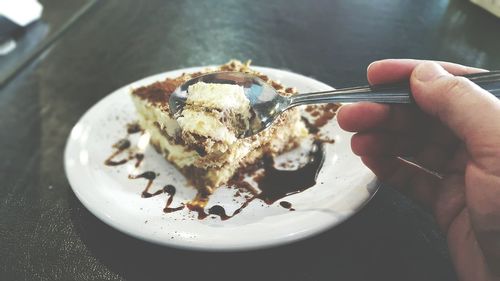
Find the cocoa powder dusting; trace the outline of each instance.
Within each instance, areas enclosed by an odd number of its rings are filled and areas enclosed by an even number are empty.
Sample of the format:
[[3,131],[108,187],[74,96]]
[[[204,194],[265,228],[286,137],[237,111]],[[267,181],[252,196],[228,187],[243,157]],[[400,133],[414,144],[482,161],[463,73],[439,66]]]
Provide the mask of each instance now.
[[311,114],[314,118],[315,116],[314,126],[319,128],[322,127],[335,117],[336,113],[336,112],[340,106],[337,104],[330,103],[332,104],[319,105],[317,110],[312,112]]
[[166,80],[154,83],[150,85],[138,88],[133,91],[133,95],[135,95],[140,98],[148,101],[154,104],[158,104],[167,105],[170,97],[174,90],[184,82],[180,79],[173,79],[167,78]]

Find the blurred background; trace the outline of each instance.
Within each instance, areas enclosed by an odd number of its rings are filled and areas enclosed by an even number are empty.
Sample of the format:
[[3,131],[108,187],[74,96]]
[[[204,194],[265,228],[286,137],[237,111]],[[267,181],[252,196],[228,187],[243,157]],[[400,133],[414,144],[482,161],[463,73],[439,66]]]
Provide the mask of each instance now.
[[[42,55],[41,51],[54,46],[62,33],[76,25],[65,41],[70,41],[76,37],[89,39],[84,42],[77,42],[81,48],[76,49],[71,45],[75,62],[96,49],[100,62],[112,66],[103,75],[108,78],[118,71],[129,71],[136,74],[147,75],[174,68],[197,65],[218,64],[233,58],[244,60],[251,59],[258,64],[301,71],[338,86],[363,81],[364,69],[374,59],[406,57],[445,60],[486,68],[491,68],[500,65],[500,57],[495,50],[500,50],[499,31],[499,20],[493,13],[498,13],[499,1],[474,0],[493,12],[489,12],[467,0],[446,0],[422,1],[417,4],[407,0],[392,1],[388,0],[370,1],[361,0],[339,1],[316,0],[309,3],[300,0],[282,1],[241,1],[235,0],[213,1],[163,1],[155,0],[138,3],[130,0],[121,1],[115,0],[102,1],[82,0],[39,0],[44,9],[40,19],[13,33],[16,48],[9,53],[0,55],[0,73],[4,80],[26,65],[25,60],[31,61]],[[25,7],[38,1],[32,0],[2,0],[4,6],[15,5],[25,12]],[[130,67],[122,67],[130,56],[141,59],[144,63]],[[310,57],[308,68],[298,67],[297,57]],[[326,64],[331,65],[328,72],[317,73],[317,67]],[[120,56],[108,56],[111,51]],[[153,66],[151,60],[159,62]],[[3,41],[8,37],[2,34]],[[90,15],[84,15],[91,9]]]
[[490,69],[500,69],[500,20],[498,16],[498,0],[481,1],[482,7],[467,0],[222,0],[105,0],[38,0],[0,0],[0,121],[0,179],[0,280],[158,280],[167,278],[232,280],[236,279],[315,280],[456,280],[448,253],[445,238],[426,211],[390,188],[382,188],[365,208],[343,224],[317,236],[286,246],[256,251],[232,253],[202,253],[159,247],[127,236],[105,225],[85,209],[72,192],[63,169],[62,157],[66,140],[72,127],[86,110],[112,91],[146,76],[184,67],[225,63],[228,59],[252,60],[255,65],[285,69],[313,77],[334,87],[366,84],[366,67],[371,61],[387,58],[413,58],[443,60]]

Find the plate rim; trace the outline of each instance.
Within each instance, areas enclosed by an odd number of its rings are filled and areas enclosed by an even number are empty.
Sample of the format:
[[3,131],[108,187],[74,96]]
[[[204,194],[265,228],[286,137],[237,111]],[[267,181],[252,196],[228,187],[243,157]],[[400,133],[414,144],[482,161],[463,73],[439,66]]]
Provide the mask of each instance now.
[[[92,214],[107,225],[121,232],[138,239],[144,241],[158,245],[180,249],[213,252],[229,252],[262,249],[281,246],[296,242],[316,236],[343,223],[364,208],[373,198],[381,187],[381,183],[373,174],[369,182],[373,183],[373,187],[365,201],[354,208],[350,214],[338,219],[333,223],[325,223],[315,228],[310,228],[304,231],[285,237],[281,237],[277,240],[271,239],[267,241],[260,241],[257,243],[247,243],[239,245],[229,245],[225,247],[208,247],[204,244],[191,243],[188,241],[179,242],[180,240],[162,240],[135,232],[118,221],[110,219],[100,208],[95,208],[88,199],[83,196],[74,186],[78,185],[76,177],[71,176],[72,173],[68,164],[68,157],[70,153],[71,135],[75,127],[83,121],[102,101],[119,92],[132,87],[149,83],[148,81],[165,77],[173,76],[177,73],[193,71],[216,66],[214,65],[181,68],[167,71],[144,77],[120,87],[101,98],[83,113],[78,120],[72,127],[66,141],[63,157],[64,169],[66,177],[73,192],[85,208]],[[271,72],[281,73],[287,75],[292,75],[311,80],[325,87],[332,88],[331,86],[313,78],[287,70],[261,66],[252,66],[253,69],[263,72],[267,75]]]

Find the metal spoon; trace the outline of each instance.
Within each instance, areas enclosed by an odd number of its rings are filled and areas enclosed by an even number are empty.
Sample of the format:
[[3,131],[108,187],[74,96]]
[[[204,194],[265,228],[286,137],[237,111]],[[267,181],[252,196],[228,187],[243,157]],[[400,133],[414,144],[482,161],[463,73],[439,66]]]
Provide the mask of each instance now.
[[[189,86],[198,82],[213,83],[236,84],[244,87],[246,95],[250,101],[251,108],[254,117],[251,121],[248,129],[238,133],[240,138],[247,137],[256,134],[270,126],[275,119],[286,110],[296,106],[302,105],[322,103],[354,102],[365,101],[383,103],[408,104],[413,103],[408,82],[380,85],[355,87],[302,94],[286,97],[278,94],[274,88],[258,77],[246,73],[236,72],[217,72],[200,76],[186,82],[174,91],[169,100],[169,107],[174,115],[180,113],[185,105],[187,97],[187,90]],[[500,98],[500,71],[492,71],[463,76]],[[444,178],[441,173],[428,169],[413,159],[401,156],[395,156],[399,160],[440,180]]]
[[[250,121],[250,126],[236,135],[240,138],[243,138],[251,136],[260,132],[270,126],[279,115],[290,108],[301,105],[324,103],[354,102],[365,101],[381,103],[404,104],[413,103],[408,82],[401,83],[354,87],[318,92],[300,94],[288,97],[280,95],[273,87],[261,79],[251,74],[238,72],[214,72],[191,79],[176,89],[171,96],[169,100],[170,111],[175,115],[181,111],[185,105],[187,97],[187,90],[189,86],[198,82],[212,83],[233,84],[239,85],[244,87],[245,93],[250,101],[251,109],[254,117]],[[487,72],[465,75],[463,75],[500,99],[500,71]]]

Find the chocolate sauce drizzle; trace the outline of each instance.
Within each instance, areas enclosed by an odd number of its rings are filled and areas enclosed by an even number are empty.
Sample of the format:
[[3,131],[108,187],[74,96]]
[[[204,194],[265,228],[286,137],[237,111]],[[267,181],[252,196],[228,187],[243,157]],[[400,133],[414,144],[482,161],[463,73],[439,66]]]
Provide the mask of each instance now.
[[151,193],[149,191],[153,182],[157,176],[156,172],[148,171],[141,174],[133,176],[134,175],[129,175],[129,179],[133,179],[144,178],[148,180],[148,182],[145,188],[141,193],[141,197],[148,198],[156,196],[164,193],[168,193],[166,204],[163,210],[165,213],[169,213],[182,210],[185,207],[183,203],[180,206],[171,208],[170,206],[176,193],[176,187],[170,184],[165,185],[163,188]]
[[[166,185],[162,188],[152,193],[148,192],[157,176],[155,172],[151,171],[147,171],[137,175],[129,175],[129,179],[134,179],[143,178],[148,180],[146,186],[142,192],[140,197],[148,198],[165,193],[169,194],[163,212],[170,213],[182,210],[186,207],[191,211],[197,213],[197,219],[202,220],[210,216],[218,216],[222,221],[227,220],[239,214],[255,199],[259,199],[268,205],[270,205],[283,198],[290,195],[302,192],[315,185],[318,174],[323,164],[325,155],[323,144],[331,141],[323,140],[318,138],[319,129],[317,125],[310,122],[305,118],[303,118],[304,123],[311,134],[315,135],[315,140],[309,153],[308,162],[301,167],[295,170],[280,170],[275,167],[274,159],[269,156],[264,157],[262,161],[254,165],[242,173],[239,173],[231,183],[240,189],[248,191],[252,195],[245,195],[246,201],[229,216],[223,206],[219,205],[215,205],[205,210],[210,194],[200,191],[195,198],[186,204],[182,203],[177,207],[170,207],[176,193],[176,188],[172,185]],[[116,150],[112,154],[104,163],[109,166],[115,166],[124,164],[133,159],[137,160],[134,167],[138,167],[144,159],[144,154],[140,153],[133,154],[129,152],[129,156],[118,161],[112,160],[118,155],[130,148],[131,144],[127,137],[112,145]],[[127,134],[133,134],[142,131],[141,127],[136,123],[127,124]],[[280,200],[279,205],[291,211],[295,211],[290,202]],[[257,188],[244,180],[244,176],[252,176],[257,184]],[[255,175],[255,171],[263,169],[263,173]]]
[[129,175],[128,178],[130,179],[134,179],[143,178],[148,180],[148,182],[145,188],[141,194],[141,197],[146,198],[147,198],[158,195],[164,192],[163,191],[163,190],[156,191],[155,193],[149,193],[149,190],[153,182],[157,175],[155,172],[151,171],[147,171],[137,175]]
[[136,122],[132,123],[127,124],[127,132],[128,134],[132,134],[137,133],[142,131],[142,129],[138,123]]
[[144,154],[140,153],[138,153],[134,155],[134,157],[136,160],[136,162],[134,166],[136,167],[136,168],[140,166],[140,165],[144,159]]
[[[221,220],[227,220],[242,212],[250,203],[256,199],[260,199],[267,204],[270,205],[287,196],[302,192],[315,185],[318,174],[324,162],[324,151],[323,144],[315,141],[309,154],[309,161],[303,166],[295,170],[280,170],[275,167],[273,157],[265,157],[262,164],[264,168],[264,176],[257,178],[256,181],[258,185],[258,192],[253,188],[247,189],[248,182],[242,182],[247,190],[252,192],[253,196],[249,197],[239,208],[234,211],[232,215],[228,215],[223,207],[219,205],[215,205],[209,208],[207,213],[204,208],[208,200],[208,195],[199,193],[196,198],[187,204],[188,209],[197,213],[197,219],[202,220],[211,215],[219,216]],[[291,203],[282,200],[279,205],[291,211],[295,211]]]
[[289,209],[291,211],[296,211],[294,210],[296,209],[292,208],[292,204],[290,202],[286,201],[281,201],[279,202],[280,206],[282,206],[284,208]]
[[220,205],[215,205],[209,208],[207,213],[204,208],[205,207],[199,206],[201,205],[196,204],[196,200],[191,201],[187,206],[189,210],[197,213],[197,217],[200,221],[206,218],[210,215],[212,215],[219,216],[222,221],[227,220],[233,217],[241,212],[254,198],[253,196],[252,198],[244,203],[241,207],[234,211],[232,215],[227,215],[227,214],[224,208]]
[[173,200],[174,196],[176,192],[176,188],[172,185],[169,184],[169,185],[164,186],[163,191],[168,194],[168,197],[166,205],[164,209],[162,210],[166,213],[169,213],[179,211],[183,209],[184,209],[185,205],[183,204],[182,204],[178,207],[171,208],[170,206]]
[[258,188],[262,191],[255,196],[268,204],[272,204],[282,198],[294,194],[299,193],[315,185],[317,176],[324,162],[324,151],[323,144],[315,141],[309,153],[309,162],[296,170],[280,170],[275,168],[273,158],[269,157],[264,158],[264,162],[265,176],[258,180]]
[[198,219],[201,220],[205,219],[208,215],[209,214],[205,213],[205,209],[204,209],[208,202],[209,198],[209,194],[205,192],[201,191],[199,191],[194,199],[187,203],[187,208],[191,211],[196,212],[198,215]]
[[110,166],[116,166],[124,164],[130,160],[126,158],[116,161],[113,160],[116,156],[120,154],[124,151],[130,148],[131,142],[127,139],[122,139],[120,140],[111,146],[116,149],[105,161],[105,165]]
[[[122,165],[126,163],[131,160],[135,159],[136,163],[135,164],[135,168],[139,167],[142,162],[144,158],[144,154],[140,153],[133,154],[129,152],[129,156],[120,160],[112,160],[117,156],[128,150],[131,146],[131,143],[127,135],[127,137],[120,140],[111,146],[116,150],[105,160],[104,164],[108,166],[115,166]],[[128,135],[137,133],[143,130],[137,122],[127,124],[127,131]]]

